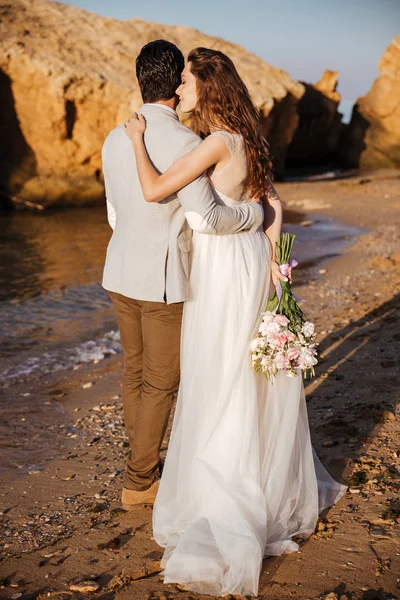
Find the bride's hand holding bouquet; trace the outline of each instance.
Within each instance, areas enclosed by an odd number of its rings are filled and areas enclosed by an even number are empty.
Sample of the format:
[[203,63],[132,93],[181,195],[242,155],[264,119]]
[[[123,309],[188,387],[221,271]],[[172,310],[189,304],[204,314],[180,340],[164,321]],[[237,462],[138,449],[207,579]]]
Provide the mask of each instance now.
[[291,256],[295,235],[283,233],[279,238],[277,244],[277,261],[271,261],[271,273],[275,288],[275,292],[269,301],[263,314],[256,338],[251,343],[251,352],[254,371],[263,373],[267,379],[274,377],[282,370],[288,377],[296,377],[303,370],[305,377],[315,374],[314,367],[317,363],[317,355],[314,324],[309,321],[299,306],[300,301],[291,291],[291,269],[298,264]]

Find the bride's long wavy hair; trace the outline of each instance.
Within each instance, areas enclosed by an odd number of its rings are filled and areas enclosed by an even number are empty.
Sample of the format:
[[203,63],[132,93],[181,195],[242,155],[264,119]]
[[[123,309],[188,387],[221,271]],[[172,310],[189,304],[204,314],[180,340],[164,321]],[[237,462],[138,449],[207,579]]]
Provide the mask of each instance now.
[[223,128],[230,132],[242,135],[244,140],[248,166],[248,175],[245,182],[245,186],[249,194],[255,196],[267,191],[272,179],[272,164],[268,145],[262,133],[259,113],[243,81],[239,75],[232,60],[223,53],[217,50],[198,47],[190,52],[188,58],[192,73],[196,78],[198,97],[198,102],[192,114],[192,127],[200,136],[205,137],[213,130]]

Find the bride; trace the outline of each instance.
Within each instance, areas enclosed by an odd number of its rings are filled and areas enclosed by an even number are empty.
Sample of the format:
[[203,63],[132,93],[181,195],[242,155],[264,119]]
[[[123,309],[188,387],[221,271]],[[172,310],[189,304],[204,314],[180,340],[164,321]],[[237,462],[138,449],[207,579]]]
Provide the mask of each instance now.
[[264,230],[219,236],[194,232],[190,281],[190,299],[185,303],[181,345],[181,382],[168,452],[153,513],[154,538],[165,550],[162,562],[165,583],[178,583],[188,590],[219,596],[233,594],[256,597],[263,557],[297,551],[299,541],[313,533],[320,511],[336,502],[347,489],[332,479],[320,462],[311,445],[302,377],[289,378],[282,372],[271,382],[252,370],[249,345],[256,332],[270,293],[271,273],[274,283],[279,274],[274,248],[281,229],[282,211],[280,201],[271,183],[268,147],[263,139],[258,113],[230,58],[216,50],[197,48],[190,52],[178,91],[182,112],[192,112],[195,125],[205,138],[197,148],[177,161],[161,176],[154,170],[147,156],[143,140],[146,125],[143,117],[135,113],[126,125],[126,131],[133,143],[139,175],[145,199],[150,202],[160,201],[189,183],[207,170],[219,202],[231,205],[261,197],[265,212]]

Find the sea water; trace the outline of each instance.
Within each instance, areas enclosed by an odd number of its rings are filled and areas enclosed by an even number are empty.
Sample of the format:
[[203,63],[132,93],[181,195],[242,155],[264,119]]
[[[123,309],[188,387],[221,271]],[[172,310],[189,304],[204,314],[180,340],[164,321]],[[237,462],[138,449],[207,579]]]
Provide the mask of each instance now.
[[[14,211],[0,214],[0,384],[7,387],[16,381],[23,381],[28,377],[40,377],[49,373],[69,368],[82,362],[98,360],[121,351],[115,314],[107,292],[101,287],[102,273],[108,242],[112,232],[106,220],[106,211],[102,206],[93,208],[65,209],[40,213]],[[295,285],[303,284],[318,273],[318,265],[341,252],[359,232],[328,217],[290,212],[284,214],[284,230],[297,234],[293,255],[300,263],[293,274]],[[133,261],[141,258],[132,256]]]

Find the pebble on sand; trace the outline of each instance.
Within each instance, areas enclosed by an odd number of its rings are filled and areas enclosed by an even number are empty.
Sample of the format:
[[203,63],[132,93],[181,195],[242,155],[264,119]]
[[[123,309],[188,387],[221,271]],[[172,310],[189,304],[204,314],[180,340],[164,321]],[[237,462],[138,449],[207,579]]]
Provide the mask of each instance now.
[[91,580],[88,580],[73,584],[72,583],[69,587],[70,590],[75,592],[86,593],[90,593],[98,591],[100,589],[100,585],[96,582]]
[[396,419],[396,416],[392,411],[388,410],[384,410],[382,414],[382,418],[384,422],[397,420]]
[[334,592],[329,592],[325,597],[324,595],[323,600],[338,600],[338,595]]

